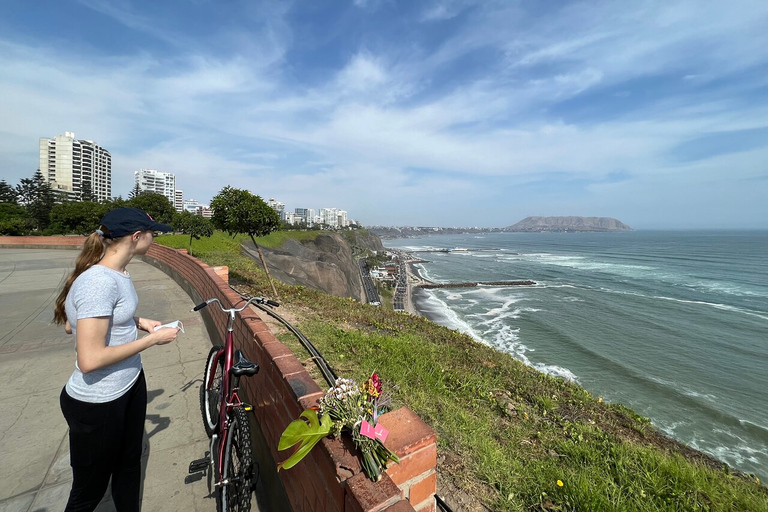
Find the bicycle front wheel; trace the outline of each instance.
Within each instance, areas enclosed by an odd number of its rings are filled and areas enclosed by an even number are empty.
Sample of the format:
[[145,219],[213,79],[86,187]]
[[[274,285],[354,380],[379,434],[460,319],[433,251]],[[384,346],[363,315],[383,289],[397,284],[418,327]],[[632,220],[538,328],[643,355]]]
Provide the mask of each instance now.
[[254,463],[248,416],[245,410],[240,407],[235,407],[232,411],[232,416],[226,441],[221,480],[228,483],[221,486],[219,494],[221,512],[250,512],[252,489],[253,469]]
[[214,361],[218,353],[224,349],[220,346],[214,346],[209,353],[206,362],[203,379],[200,389],[200,404],[202,417],[205,430],[209,438],[218,430],[219,414],[222,395],[224,364],[223,357],[219,359],[218,363],[214,366]]

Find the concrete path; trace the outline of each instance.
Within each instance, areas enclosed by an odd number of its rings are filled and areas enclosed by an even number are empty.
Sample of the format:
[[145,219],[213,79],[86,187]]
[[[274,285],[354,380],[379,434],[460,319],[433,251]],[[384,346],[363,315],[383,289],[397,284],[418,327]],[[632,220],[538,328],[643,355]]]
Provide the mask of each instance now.
[[[70,250],[0,248],[0,457],[0,512],[57,512],[64,509],[71,485],[71,469],[69,465],[68,429],[59,407],[59,395],[74,367],[74,339],[57,326],[51,324],[53,305],[61,284],[73,267],[78,251]],[[173,344],[149,349],[142,354],[149,396],[144,445],[143,511],[214,511],[216,502],[209,495],[208,477],[190,478],[186,471],[190,461],[204,456],[209,444],[201,422],[198,394],[204,363],[211,344],[198,313],[189,313],[193,303],[186,293],[164,273],[148,264],[135,260],[128,267],[139,297],[138,315],[163,321],[182,320],[185,330]],[[115,510],[108,495],[96,510],[103,512]]]

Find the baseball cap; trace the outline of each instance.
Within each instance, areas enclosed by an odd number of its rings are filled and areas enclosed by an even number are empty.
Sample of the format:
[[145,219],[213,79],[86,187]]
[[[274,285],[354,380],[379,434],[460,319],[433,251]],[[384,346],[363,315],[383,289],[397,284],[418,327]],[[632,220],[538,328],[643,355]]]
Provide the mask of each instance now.
[[106,213],[99,223],[104,226],[110,231],[103,236],[106,238],[119,238],[133,233],[137,231],[151,230],[156,231],[172,231],[173,227],[156,222],[150,215],[141,209],[130,207],[120,207]]

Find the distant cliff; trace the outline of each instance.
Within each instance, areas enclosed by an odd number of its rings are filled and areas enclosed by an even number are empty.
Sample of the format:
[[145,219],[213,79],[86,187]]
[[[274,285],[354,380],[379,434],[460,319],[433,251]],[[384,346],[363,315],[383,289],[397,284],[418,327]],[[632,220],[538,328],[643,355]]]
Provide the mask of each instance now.
[[[359,267],[357,261],[357,256],[363,256],[367,253],[385,250],[379,238],[365,231],[350,231],[343,234],[333,233],[320,233],[312,240],[304,240],[288,239],[277,249],[261,247],[269,271],[273,278],[288,284],[304,286],[322,291],[329,294],[341,297],[351,297],[359,301],[364,301]],[[244,252],[260,264],[259,257],[252,244],[248,242],[242,245]]]
[[504,229],[505,231],[520,232],[605,232],[630,231],[633,229],[617,219],[605,217],[589,217],[568,216],[564,217],[528,217],[515,224]]

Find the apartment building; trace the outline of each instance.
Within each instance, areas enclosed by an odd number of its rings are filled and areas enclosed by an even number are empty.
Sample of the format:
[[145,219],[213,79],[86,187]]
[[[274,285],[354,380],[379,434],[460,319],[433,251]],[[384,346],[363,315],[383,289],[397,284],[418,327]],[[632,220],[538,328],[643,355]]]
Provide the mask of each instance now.
[[80,201],[84,183],[89,182],[92,195],[99,201],[105,201],[111,199],[112,195],[111,182],[111,154],[93,141],[76,139],[74,132],[66,132],[53,138],[39,138],[39,168],[41,172],[47,178],[52,189],[61,193],[71,200]]
[[176,208],[176,179],[175,174],[160,171],[151,169],[141,169],[134,172],[134,180],[140,191],[145,192],[150,192],[164,195]]
[[266,203],[278,213],[281,221],[286,221],[285,208],[285,203],[280,202],[274,199],[275,198],[270,198]]

